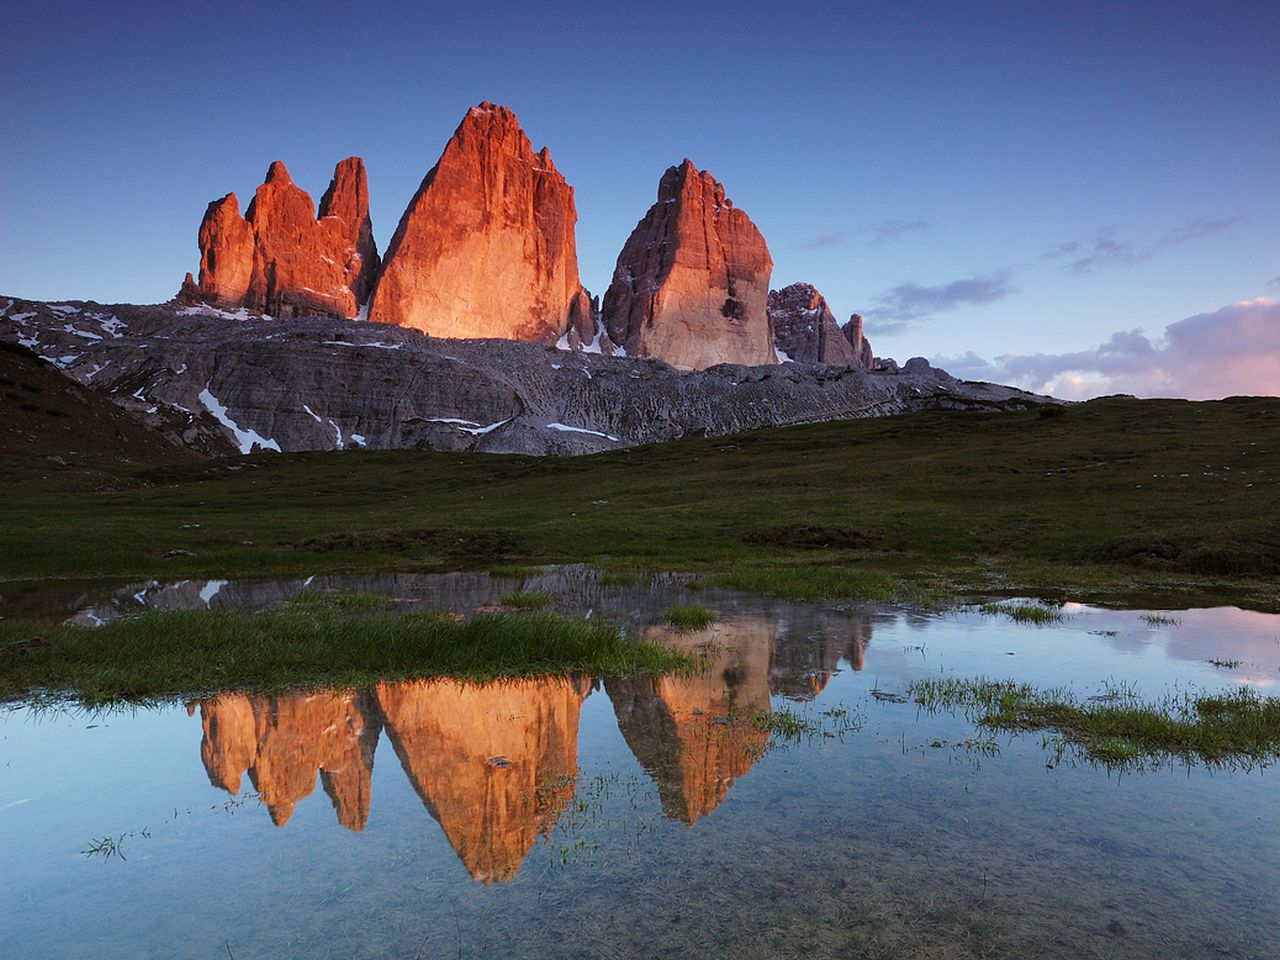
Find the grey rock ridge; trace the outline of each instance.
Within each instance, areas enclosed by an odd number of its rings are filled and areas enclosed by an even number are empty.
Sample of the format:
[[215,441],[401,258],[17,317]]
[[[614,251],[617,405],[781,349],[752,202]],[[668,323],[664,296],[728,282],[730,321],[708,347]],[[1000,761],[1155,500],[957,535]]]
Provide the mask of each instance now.
[[685,373],[660,360],[601,355],[514,340],[457,340],[433,338],[411,328],[330,318],[298,317],[285,321],[203,305],[105,306],[89,302],[47,303],[0,297],[0,339],[26,345],[79,383],[103,392],[137,417],[211,453],[263,449],[284,451],[417,447],[502,453],[576,455],[697,435],[722,435],[769,426],[888,415],[932,408],[997,410],[1020,409],[1050,400],[1011,387],[960,381],[915,359],[901,371],[795,363],[754,367],[723,365]]

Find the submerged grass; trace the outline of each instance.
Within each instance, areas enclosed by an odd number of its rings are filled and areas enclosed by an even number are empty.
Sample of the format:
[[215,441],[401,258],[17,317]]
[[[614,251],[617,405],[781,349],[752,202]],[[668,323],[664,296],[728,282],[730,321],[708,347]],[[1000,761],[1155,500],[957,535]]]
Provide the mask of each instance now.
[[157,611],[91,628],[30,621],[0,621],[0,699],[28,698],[36,701],[68,697],[90,706],[119,701],[143,702],[200,695],[227,689],[274,691],[304,687],[365,685],[380,680],[446,675],[473,680],[579,672],[597,675],[651,674],[692,669],[696,658],[652,643],[635,641],[607,622],[572,619],[543,612],[485,615],[461,622],[439,612],[400,614],[365,609],[357,613],[307,602],[249,615],[215,611]]
[[716,612],[704,606],[692,605],[674,605],[669,608],[666,615],[666,619],[669,624],[680,630],[699,630],[705,628],[717,620]]
[[1173,758],[1215,766],[1250,767],[1269,764],[1280,757],[1280,698],[1264,697],[1246,686],[1220,694],[1170,694],[1155,703],[1141,701],[1132,690],[1112,687],[1106,693],[1082,702],[1065,688],[1039,690],[1028,684],[982,678],[972,679],[939,678],[913,681],[908,690],[925,710],[960,710],[984,728],[1014,731],[1051,730],[1082,750],[1086,758],[1117,767]]

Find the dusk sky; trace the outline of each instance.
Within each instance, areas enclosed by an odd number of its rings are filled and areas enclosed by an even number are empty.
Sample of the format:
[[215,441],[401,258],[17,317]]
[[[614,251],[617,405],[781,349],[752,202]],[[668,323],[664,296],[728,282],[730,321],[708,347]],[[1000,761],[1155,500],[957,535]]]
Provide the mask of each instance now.
[[1193,397],[1280,391],[1280,2],[1016,2],[509,4],[70,3],[53,1],[13,8],[6,18],[0,230],[0,293],[25,297],[140,302],[167,300],[198,263],[196,231],[208,200],[234,190],[245,205],[273,159],[318,201],[338,160],[354,153],[367,161],[375,235],[384,250],[405,205],[469,106],[486,99],[512,107],[537,148],[544,144],[576,192],[580,267],[587,288],[602,294],[624,240],[653,200],[662,170],[686,156],[714,174],[763,231],[775,261],[773,287],[808,280],[822,291],[842,320],[857,309],[879,356],[925,355],[958,375],[1012,381],[1070,398],[1114,391]]

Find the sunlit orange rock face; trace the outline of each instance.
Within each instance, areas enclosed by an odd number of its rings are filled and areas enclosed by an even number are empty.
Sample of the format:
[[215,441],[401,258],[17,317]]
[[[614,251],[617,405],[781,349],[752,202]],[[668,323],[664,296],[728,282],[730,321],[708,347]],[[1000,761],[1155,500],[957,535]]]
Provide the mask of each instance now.
[[840,327],[826,300],[815,287],[806,283],[797,283],[768,294],[768,308],[777,348],[795,362],[848,366],[867,369],[873,365],[870,348],[863,335],[861,317],[855,314],[846,330]]
[[354,156],[339,163],[320,205],[319,216],[309,194],[294,184],[282,161],[273,162],[243,218],[234,192],[209,205],[198,234],[201,258],[199,281],[184,284],[182,298],[207,302],[226,309],[242,307],[276,316],[322,315],[355,318],[360,304],[368,298],[379,264],[369,216],[367,181],[363,162]]
[[604,297],[602,316],[609,337],[631,356],[656,357],[683,369],[701,369],[720,363],[759,365],[777,362],[767,306],[772,260],[762,235],[746,214],[727,199],[723,185],[687,160],[665,172],[659,184],[658,198],[630,236],[618,258],[612,282]]
[[568,331],[573,313],[582,339],[591,340],[595,324],[579,278],[575,236],[577,216],[573,190],[555,167],[546,147],[536,154],[512,111],[484,102],[468,112],[408,206],[391,241],[370,305],[369,320],[412,327],[438,337],[523,339],[551,343]]
[[563,680],[527,680],[479,685],[443,680],[379,684],[376,693],[389,737],[409,779],[473,878],[491,884],[514,877],[539,834],[549,829],[561,806],[572,798],[577,772],[577,746],[580,709],[589,687]]
[[704,631],[677,633],[660,626],[643,631],[643,638],[699,654],[712,642],[709,669],[696,675],[606,680],[606,685],[623,737],[640,763],[654,779],[665,814],[690,825],[722,804],[733,781],[747,773],[768,743],[768,734],[753,727],[752,717],[770,708],[769,687],[771,648],[777,625],[762,619],[712,627]]
[[295,694],[277,698],[229,693],[199,704],[203,731],[201,757],[212,784],[237,796],[245,773],[278,827],[288,822],[297,803],[314,791],[318,775],[342,826],[362,831],[369,817],[373,756],[381,725],[367,695],[352,693]]

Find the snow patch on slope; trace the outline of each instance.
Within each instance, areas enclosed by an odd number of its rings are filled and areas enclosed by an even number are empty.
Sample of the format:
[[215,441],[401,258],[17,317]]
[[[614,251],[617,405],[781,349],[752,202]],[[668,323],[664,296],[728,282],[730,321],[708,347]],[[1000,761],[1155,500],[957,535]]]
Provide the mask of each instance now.
[[199,393],[199,399],[206,408],[221,424],[232,432],[242,454],[250,453],[255,443],[264,449],[281,452],[281,448],[274,439],[265,438],[252,429],[242,429],[228,414],[227,408],[211,393],[208,385]]

